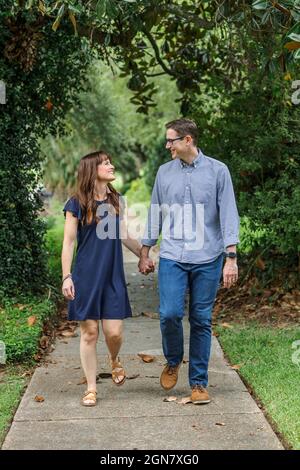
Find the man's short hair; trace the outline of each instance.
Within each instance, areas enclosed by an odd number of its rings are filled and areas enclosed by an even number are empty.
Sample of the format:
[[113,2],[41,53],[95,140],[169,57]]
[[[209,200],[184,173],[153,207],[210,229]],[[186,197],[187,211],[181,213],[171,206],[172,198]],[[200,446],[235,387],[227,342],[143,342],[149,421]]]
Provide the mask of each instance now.
[[181,137],[185,137],[183,136],[189,135],[191,136],[193,140],[193,144],[196,146],[198,142],[198,138],[199,132],[196,124],[193,120],[182,118],[181,118],[169,122],[165,125],[166,129],[172,129],[177,132],[177,134]]

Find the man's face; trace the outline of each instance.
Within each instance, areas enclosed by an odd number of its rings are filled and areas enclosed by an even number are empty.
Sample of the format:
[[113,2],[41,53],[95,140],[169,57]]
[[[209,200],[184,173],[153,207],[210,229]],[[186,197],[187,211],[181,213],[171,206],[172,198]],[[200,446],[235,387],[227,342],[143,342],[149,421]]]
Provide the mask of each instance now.
[[[170,150],[171,155],[172,159],[179,158],[180,158],[180,156],[186,152],[186,137],[180,137],[175,130],[171,129],[167,129],[166,136],[166,149]],[[173,141],[175,140],[173,139],[179,139],[177,140]]]

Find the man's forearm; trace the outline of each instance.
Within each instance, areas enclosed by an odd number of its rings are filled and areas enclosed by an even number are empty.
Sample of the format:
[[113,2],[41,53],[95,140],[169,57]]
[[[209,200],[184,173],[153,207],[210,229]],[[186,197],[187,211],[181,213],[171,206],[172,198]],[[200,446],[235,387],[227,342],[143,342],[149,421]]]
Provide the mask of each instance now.
[[142,245],[140,257],[143,258],[147,258],[149,257],[149,253],[151,246],[143,245]]

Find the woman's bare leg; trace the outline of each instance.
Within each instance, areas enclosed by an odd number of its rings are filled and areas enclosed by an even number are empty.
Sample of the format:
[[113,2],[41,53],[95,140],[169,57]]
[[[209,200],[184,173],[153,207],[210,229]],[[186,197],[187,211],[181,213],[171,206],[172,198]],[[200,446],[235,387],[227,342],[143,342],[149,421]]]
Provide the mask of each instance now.
[[88,320],[80,322],[81,337],[80,340],[80,354],[82,367],[84,371],[87,382],[87,389],[96,391],[96,379],[97,363],[96,346],[98,338],[99,332],[99,326],[97,320]]
[[[105,339],[110,355],[112,362],[116,361],[122,344],[123,322],[122,320],[102,320],[102,327]],[[116,380],[116,382],[120,382],[124,379],[124,375],[120,375]]]

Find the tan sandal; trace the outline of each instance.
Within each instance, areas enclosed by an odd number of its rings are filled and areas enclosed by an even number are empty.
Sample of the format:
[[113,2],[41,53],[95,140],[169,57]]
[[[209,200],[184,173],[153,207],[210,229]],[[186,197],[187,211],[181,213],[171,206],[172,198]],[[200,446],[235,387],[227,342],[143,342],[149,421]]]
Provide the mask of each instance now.
[[[124,369],[120,361],[119,356],[116,361],[115,359],[114,362],[111,358],[112,376],[112,380],[114,384],[118,386],[123,385],[126,379],[126,374]],[[122,377],[122,378],[120,381],[119,378]]]
[[84,406],[88,406],[88,407],[97,405],[96,404],[97,398],[97,392],[93,390],[86,390],[82,398],[81,404]]

